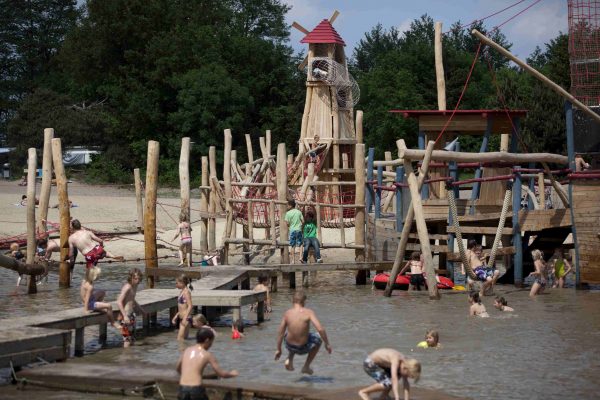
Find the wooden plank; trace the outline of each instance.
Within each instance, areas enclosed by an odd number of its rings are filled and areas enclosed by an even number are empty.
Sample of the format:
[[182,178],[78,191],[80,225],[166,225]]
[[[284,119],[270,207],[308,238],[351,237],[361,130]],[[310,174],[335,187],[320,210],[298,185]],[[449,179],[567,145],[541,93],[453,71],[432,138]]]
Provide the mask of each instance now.
[[[467,226],[461,226],[460,229],[463,234],[478,234],[495,235],[497,231],[497,227],[489,227]],[[504,235],[513,235],[513,228],[503,228],[502,233]],[[455,226],[447,226],[447,233],[455,233],[456,231]]]
[[[37,362],[41,358],[50,362],[63,360],[69,357],[70,352],[71,332],[63,330],[34,327],[28,327],[25,329],[12,329],[3,324],[4,329],[0,330],[0,368],[5,368],[10,367],[10,362],[15,367],[23,366],[32,362]],[[22,324],[20,328],[24,328]]]
[[[515,254],[515,248],[512,246],[508,246],[510,247],[506,247],[498,249],[496,255],[510,255]],[[462,262],[462,260],[459,253],[446,253],[447,260],[449,261],[458,262]],[[489,253],[489,250],[486,251]],[[485,254],[486,250],[484,250]]]

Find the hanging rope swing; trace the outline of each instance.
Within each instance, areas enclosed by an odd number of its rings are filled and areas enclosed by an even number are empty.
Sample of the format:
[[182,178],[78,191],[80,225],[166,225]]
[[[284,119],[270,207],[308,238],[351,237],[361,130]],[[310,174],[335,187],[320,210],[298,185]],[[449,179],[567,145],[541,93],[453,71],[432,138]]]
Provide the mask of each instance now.
[[[457,213],[456,200],[452,188],[448,186],[447,196],[454,227],[460,255],[462,261],[466,272],[471,279],[476,280],[478,279],[471,266],[467,257],[462,238],[462,234]],[[494,266],[497,251],[499,246],[507,215],[509,206],[512,198],[512,184],[508,182],[500,216],[498,226],[487,266],[490,267]]]

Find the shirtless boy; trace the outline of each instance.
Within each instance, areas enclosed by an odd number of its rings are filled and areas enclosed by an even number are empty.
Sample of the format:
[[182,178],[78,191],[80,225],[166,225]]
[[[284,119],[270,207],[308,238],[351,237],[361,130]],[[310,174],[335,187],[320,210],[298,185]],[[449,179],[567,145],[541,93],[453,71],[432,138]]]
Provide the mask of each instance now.
[[117,303],[120,313],[119,318],[121,325],[121,332],[124,342],[124,347],[128,347],[134,342],[135,321],[136,311],[141,314],[145,314],[145,312],[135,299],[138,286],[142,278],[142,273],[138,268],[134,268],[129,271],[129,273],[127,281],[122,288],[118,298]]
[[192,230],[187,217],[185,213],[181,213],[180,217],[180,221],[177,232],[174,237],[173,240],[180,236],[181,240],[179,250],[180,263],[179,266],[184,265],[184,260],[188,267],[192,266],[191,256],[192,254],[192,239],[191,232]]
[[[480,296],[483,297],[487,289],[493,289],[497,279],[499,278],[500,272],[496,269],[485,266],[483,262],[482,249],[481,245],[475,245],[472,250],[468,251],[467,252],[468,261],[473,272],[481,282]],[[473,283],[472,279],[468,276],[467,282]]]
[[383,392],[380,398],[387,399],[391,389],[395,400],[400,400],[398,383],[400,377],[402,377],[404,389],[404,399],[409,400],[410,385],[407,378],[413,378],[415,382],[419,380],[421,369],[420,361],[405,358],[403,354],[393,349],[387,348],[382,348],[376,350],[367,356],[363,363],[364,371],[370,376],[375,379],[377,383],[360,390],[358,393],[362,400],[369,400],[369,393],[379,392]]
[[96,266],[99,260],[106,257],[122,261],[123,257],[114,255],[103,248],[103,240],[97,237],[93,232],[83,229],[79,220],[73,219],[71,222],[73,232],[69,237],[68,241],[69,245],[69,256],[70,262],[73,266],[75,259],[75,254],[74,249],[77,248],[85,257],[86,263],[86,267],[89,268]]
[[[262,273],[258,278],[258,283],[253,289],[254,292],[260,292],[265,291],[266,293],[265,309],[265,313],[268,314],[272,312],[271,301],[270,289],[267,285],[268,281],[268,277]],[[258,303],[256,303],[251,306],[252,312],[257,310]]]
[[205,390],[202,384],[202,374],[205,367],[210,364],[219,377],[224,378],[230,378],[238,376],[237,370],[227,371],[221,369],[215,357],[208,351],[212,345],[215,337],[212,329],[208,327],[203,327],[198,330],[196,336],[197,344],[189,347],[184,351],[179,360],[176,367],[177,371],[180,375],[178,396],[178,400],[209,400]]
[[[304,355],[309,354],[302,369],[302,373],[312,374],[313,370],[309,367],[317,354],[323,341],[325,342],[325,348],[330,355],[332,350],[325,330],[320,323],[313,311],[304,307],[306,299],[306,294],[302,291],[295,291],[293,298],[293,307],[285,312],[278,330],[277,350],[275,354],[275,360],[279,359],[282,353],[282,342],[285,341],[285,345],[289,353],[288,357],[285,362],[285,368],[289,371],[294,371],[293,359],[296,354]],[[310,332],[310,327],[311,321],[318,333]]]

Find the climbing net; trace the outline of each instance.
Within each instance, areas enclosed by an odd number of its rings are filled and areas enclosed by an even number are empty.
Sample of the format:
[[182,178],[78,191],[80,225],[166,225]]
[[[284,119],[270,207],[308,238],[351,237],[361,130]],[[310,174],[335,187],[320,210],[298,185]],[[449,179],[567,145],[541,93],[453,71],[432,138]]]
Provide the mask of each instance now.
[[588,106],[600,106],[600,0],[568,0],[569,35],[569,50],[571,85],[571,93],[579,100]]
[[314,57],[308,72],[311,79],[325,82],[329,85],[335,88],[338,108],[347,110],[352,108],[358,103],[360,96],[360,90],[358,85],[354,78],[349,74],[345,66],[327,57]]

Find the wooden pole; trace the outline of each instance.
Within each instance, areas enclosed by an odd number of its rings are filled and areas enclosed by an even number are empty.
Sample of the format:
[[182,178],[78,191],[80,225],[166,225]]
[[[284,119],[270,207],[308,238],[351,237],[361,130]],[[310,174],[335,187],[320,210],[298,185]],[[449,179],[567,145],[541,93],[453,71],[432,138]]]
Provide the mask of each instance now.
[[[355,145],[354,165],[356,182],[355,191],[355,201],[360,204],[365,204],[365,186],[366,182],[365,175],[365,164],[364,160],[365,156],[365,145],[360,142]],[[365,256],[366,216],[365,206],[356,209],[355,218],[355,242],[357,246],[362,246],[362,248],[355,249],[355,261],[360,262],[365,262]],[[358,271],[356,275],[356,284],[366,284],[366,271]]]
[[272,147],[272,139],[271,130],[266,130],[265,141],[266,152],[269,157],[271,155]]
[[209,192],[206,188],[209,184],[209,162],[207,156],[202,156],[201,161],[201,185],[202,187],[200,191],[200,211],[201,215],[200,224],[200,250],[204,252],[208,252],[208,219],[207,215],[209,212]]
[[[525,154],[502,152],[474,153],[466,152],[450,152],[442,150],[434,150],[431,157],[432,161],[478,162],[485,163],[503,162],[516,164],[534,162],[540,162],[553,163],[565,165],[568,164],[568,158],[559,154],[545,153],[529,153]],[[414,161],[422,160],[425,155],[425,150],[405,149],[400,152],[400,159],[406,159]]]
[[[35,148],[28,148],[28,165],[27,188],[27,239],[26,262],[28,264],[34,264],[36,248],[37,247],[36,238],[35,208],[36,204],[36,183],[37,161],[37,153]],[[28,293],[31,294],[37,293],[36,282],[36,277],[30,275],[28,278]]]
[[[211,253],[216,250],[216,219],[215,215],[217,210],[217,193],[211,192],[209,198],[209,214],[210,216],[208,222],[208,249]],[[215,146],[209,146],[209,180],[210,182],[214,176],[215,180],[217,176],[216,169],[216,150]]]
[[471,33],[479,39],[479,40],[493,48],[501,54],[514,62],[521,67],[527,72],[532,75],[558,94],[576,106],[594,120],[600,123],[600,116],[584,104],[579,101],[566,90],[526,63],[515,56],[507,50],[474,28]]
[[430,299],[439,299],[440,295],[437,286],[435,271],[430,245],[429,236],[426,225],[420,192],[415,174],[412,168],[412,164],[409,160],[405,160],[405,171],[407,171],[407,179],[411,194],[411,202],[413,207],[419,240],[422,253],[424,257],[425,269],[429,281],[428,288]]
[[[285,144],[283,143],[279,143],[277,149],[276,179],[277,183],[277,199],[285,203],[287,200],[288,187],[286,162],[287,158]],[[287,208],[286,203],[282,204],[279,204],[279,214],[280,236],[280,241],[287,241],[289,232],[287,224],[284,219]],[[281,246],[281,264],[289,264],[289,249],[285,246]]]
[[143,207],[142,192],[142,184],[141,180],[140,169],[136,168],[134,171],[134,179],[136,196],[137,218],[137,226],[138,232],[143,233],[144,222],[143,217],[144,211]]
[[[397,249],[393,266],[388,283],[384,292],[384,296],[388,297],[391,296],[393,283],[394,283],[402,265],[405,256],[409,235],[411,231],[415,215],[413,205],[412,201],[408,208]],[[418,181],[418,189],[420,192],[427,174],[435,142],[431,141],[428,144],[423,162],[421,166],[421,170]],[[400,152],[407,148],[403,140],[397,141],[397,146]]]
[[[227,216],[227,222],[224,233],[223,239],[228,239],[232,237],[232,232],[235,222],[233,219],[233,210],[232,205],[229,201],[232,197],[231,174],[231,160],[232,140],[231,129],[224,129],[224,153],[223,176],[225,191],[225,204]],[[223,240],[222,242],[226,256],[224,257],[228,264],[229,245]]]
[[442,45],[442,22],[435,22],[435,38],[434,42],[435,58],[436,79],[437,87],[438,109],[441,110],[446,110],[446,92],[444,72],[443,62]]
[[70,287],[71,278],[70,280],[71,269],[68,262],[69,256],[69,247],[68,240],[70,232],[70,209],[68,195],[68,183],[64,168],[62,157],[62,147],[60,138],[52,138],[52,150],[53,162],[57,183],[58,200],[60,219],[60,253],[59,276],[59,287],[64,288]]
[[306,200],[306,193],[310,184],[314,180],[315,164],[311,162],[309,162],[307,168],[307,178],[305,179],[303,184],[301,188],[301,198],[302,200]]
[[47,274],[47,264],[43,264],[39,263],[30,265],[19,261],[12,257],[10,257],[0,254],[0,267],[6,268],[17,272],[22,275],[34,275],[32,276]]
[[[146,180],[144,224],[145,256],[146,272],[150,269],[158,267],[156,235],[156,214],[157,192],[159,153],[159,142],[155,141],[149,141],[148,146],[146,176]],[[154,288],[154,277],[151,273],[147,273],[147,283],[150,288]]]
[[246,145],[247,149],[248,163],[251,164],[254,162],[253,149],[252,145],[251,138],[250,134],[245,134]]
[[500,147],[500,152],[508,152],[509,150],[509,145],[510,135],[508,134],[501,134]]
[[356,138],[357,144],[359,144],[363,143],[363,112],[362,110],[358,110],[356,114],[356,123],[355,121],[356,129]]
[[181,204],[181,212],[186,214],[188,221],[191,221],[190,206],[190,192],[189,169],[190,143],[190,138],[187,137],[182,138],[180,154],[179,167],[180,188]]
[[538,176],[538,183],[539,199],[540,209],[545,209],[546,202],[545,189],[544,173],[539,173]]
[[40,193],[39,212],[38,231],[45,233],[47,232],[47,220],[52,181],[52,140],[54,136],[54,131],[51,127],[44,129],[44,141],[42,165],[42,180]]

